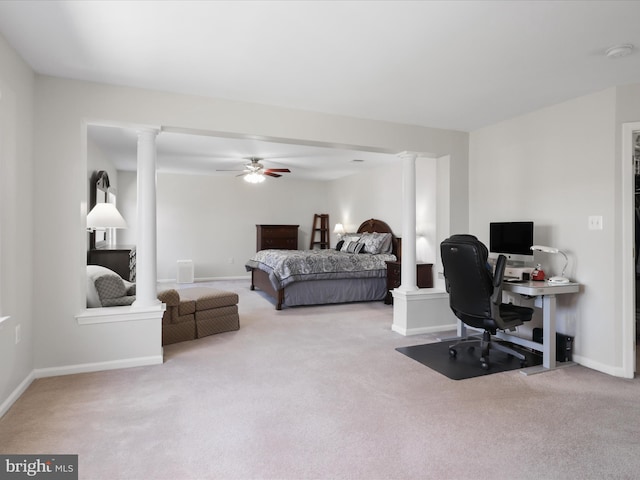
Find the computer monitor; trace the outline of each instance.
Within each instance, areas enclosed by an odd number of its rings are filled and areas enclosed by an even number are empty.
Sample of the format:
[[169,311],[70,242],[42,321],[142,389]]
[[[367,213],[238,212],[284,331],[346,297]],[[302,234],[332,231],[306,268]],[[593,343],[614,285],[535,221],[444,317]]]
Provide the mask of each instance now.
[[533,252],[530,248],[533,244],[533,235],[534,225],[532,221],[520,221],[516,222],[494,222],[490,223],[490,240],[489,251],[496,254],[502,254],[506,256],[509,263],[514,264],[522,264],[533,261]]

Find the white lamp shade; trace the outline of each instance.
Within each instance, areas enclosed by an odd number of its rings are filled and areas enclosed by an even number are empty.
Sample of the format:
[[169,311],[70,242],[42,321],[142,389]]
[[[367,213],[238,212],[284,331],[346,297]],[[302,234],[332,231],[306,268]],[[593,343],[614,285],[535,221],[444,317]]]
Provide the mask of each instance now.
[[341,223],[337,223],[334,228],[333,233],[340,235],[344,234],[345,232],[343,225]]
[[533,251],[539,251],[547,253],[560,253],[559,249],[551,247],[540,245],[534,245],[529,248]]
[[570,281],[568,278],[564,277],[565,271],[568,265],[568,259],[567,255],[563,251],[556,248],[540,245],[534,245],[530,247],[532,251],[540,251],[546,253],[557,254],[561,254],[565,260],[565,264],[563,268],[560,276],[553,276],[547,280],[551,283],[569,283]]
[[87,216],[87,228],[97,229],[114,228],[127,228],[127,223],[112,203],[98,203],[89,213]]

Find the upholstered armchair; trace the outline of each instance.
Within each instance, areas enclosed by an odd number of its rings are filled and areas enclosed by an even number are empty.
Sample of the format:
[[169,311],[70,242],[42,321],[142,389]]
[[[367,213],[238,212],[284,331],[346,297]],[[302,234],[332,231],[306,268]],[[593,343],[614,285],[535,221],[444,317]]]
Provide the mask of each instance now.
[[[162,318],[162,344],[166,345],[239,329],[238,294],[205,287],[196,287],[182,290],[169,289],[158,293],[158,299],[167,306]],[[105,267],[90,264],[87,268],[87,307],[93,308],[131,305],[135,300],[135,284],[122,279],[118,274]]]
[[130,305],[136,300],[136,285],[123,279],[117,273],[105,267],[97,265],[87,265],[87,307],[92,308],[102,307],[123,306]]

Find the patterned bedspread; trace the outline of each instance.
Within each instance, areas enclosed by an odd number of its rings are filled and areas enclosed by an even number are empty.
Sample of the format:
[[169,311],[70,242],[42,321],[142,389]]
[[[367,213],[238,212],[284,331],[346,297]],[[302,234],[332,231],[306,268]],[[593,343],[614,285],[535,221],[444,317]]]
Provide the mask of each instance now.
[[279,289],[297,281],[327,279],[386,277],[386,266],[385,261],[393,261],[397,258],[392,254],[356,254],[337,251],[333,249],[325,249],[323,250],[263,250],[256,253],[245,265],[247,271],[254,269],[259,269],[267,272],[274,288]]

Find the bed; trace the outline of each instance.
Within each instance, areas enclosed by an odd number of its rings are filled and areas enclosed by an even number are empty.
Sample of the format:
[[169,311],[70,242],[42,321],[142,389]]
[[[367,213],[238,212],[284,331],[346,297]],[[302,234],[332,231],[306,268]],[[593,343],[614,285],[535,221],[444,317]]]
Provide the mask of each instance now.
[[398,260],[400,256],[400,241],[385,222],[375,219],[370,219],[362,223],[355,234],[346,234],[338,245],[341,249],[305,250],[263,250],[256,253],[245,265],[247,270],[251,272],[251,290],[259,289],[273,299],[277,310],[281,310],[283,306],[295,306],[383,300],[387,294],[386,271],[386,261]]

